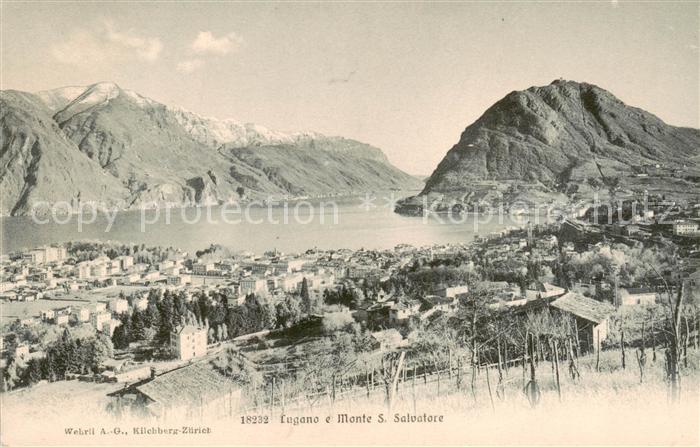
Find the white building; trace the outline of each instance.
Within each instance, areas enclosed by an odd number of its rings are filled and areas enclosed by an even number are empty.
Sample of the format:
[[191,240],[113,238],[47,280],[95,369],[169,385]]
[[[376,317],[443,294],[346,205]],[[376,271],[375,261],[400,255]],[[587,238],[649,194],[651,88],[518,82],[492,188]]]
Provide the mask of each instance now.
[[158,265],[158,270],[166,273],[167,275],[167,270],[170,268],[175,267],[175,262],[171,260],[167,260],[160,262]]
[[181,268],[178,266],[171,266],[160,270],[164,275],[169,276],[176,276],[180,274]]
[[78,277],[80,279],[87,279],[91,277],[91,266],[89,262],[85,261],[80,263],[76,265]]
[[201,328],[191,325],[185,325],[178,331],[171,333],[171,347],[173,348],[178,359],[185,360],[200,357],[207,354],[207,332],[206,328]]
[[107,276],[108,274],[107,264],[100,262],[98,263],[93,263],[90,267],[90,276],[98,278],[103,278]]
[[134,260],[132,256],[128,256],[124,255],[126,256],[120,256],[115,259],[119,261],[121,269],[125,271],[130,269],[134,264]]
[[272,264],[272,266],[277,272],[284,273],[289,273],[302,270],[302,268],[308,261],[304,259],[287,259],[285,260],[280,260]]
[[214,263],[197,263],[199,264],[194,264],[192,268],[193,274],[198,275],[207,275],[208,271],[214,270]]
[[304,277],[300,274],[290,274],[279,277],[277,282],[277,286],[285,291],[293,291],[298,289]]
[[80,307],[82,308],[78,308],[75,312],[76,318],[78,322],[86,322],[90,320],[90,309],[87,307]]
[[120,282],[125,285],[131,285],[139,282],[141,278],[139,274],[137,273],[131,273],[125,275],[121,278]]
[[657,293],[652,290],[644,288],[621,288],[619,291],[619,304],[624,306],[635,305],[652,305],[656,303]]
[[112,319],[110,317],[110,319],[106,321],[102,324],[101,331],[106,334],[107,334],[111,337],[114,333],[114,331],[117,327],[121,325],[121,321],[120,320]]
[[448,298],[453,298],[460,294],[468,293],[468,285],[460,285],[462,286],[447,287],[443,289],[436,291],[436,295]]
[[127,312],[129,307],[128,305],[128,301],[124,299],[114,299],[109,301],[109,308],[112,312],[117,313],[125,313]]
[[249,277],[241,280],[240,283],[240,291],[241,295],[247,295],[257,293],[263,293],[267,292],[267,281],[268,280],[254,277]]
[[63,247],[52,247],[48,246],[32,250],[23,254],[21,259],[35,264],[39,264],[57,262],[65,260],[67,257],[67,250]]
[[91,317],[91,321],[96,330],[102,330],[105,323],[111,321],[111,314],[107,312],[101,312],[97,313],[93,313]]
[[700,225],[697,221],[683,220],[678,220],[673,223],[673,234],[678,235],[690,235],[698,233]]

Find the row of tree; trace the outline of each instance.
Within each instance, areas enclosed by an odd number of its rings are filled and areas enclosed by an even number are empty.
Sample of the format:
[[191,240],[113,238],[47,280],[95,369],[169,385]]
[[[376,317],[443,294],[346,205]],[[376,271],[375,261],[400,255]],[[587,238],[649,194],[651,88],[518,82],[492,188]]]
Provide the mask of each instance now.
[[115,329],[112,338],[115,348],[124,349],[134,342],[146,342],[159,348],[169,345],[171,333],[186,324],[190,324],[209,327],[209,343],[221,341],[266,329],[287,328],[299,322],[304,316],[317,310],[318,304],[311,298],[308,288],[302,286],[300,294],[288,294],[275,305],[264,297],[252,294],[247,296],[242,304],[230,303],[234,298],[232,292],[224,290],[207,293],[201,292],[188,299],[184,292],[160,291],[152,289],[148,296],[148,304],[145,310],[136,309],[121,316],[121,324]]
[[22,386],[28,386],[43,380],[55,381],[64,379],[68,374],[88,374],[98,372],[102,363],[113,356],[113,344],[109,337],[100,333],[86,338],[78,338],[73,336],[70,329],[66,328],[60,338],[49,346],[43,357],[33,357],[26,361],[20,358],[11,358],[7,368],[3,369],[2,380],[2,390],[6,391]]

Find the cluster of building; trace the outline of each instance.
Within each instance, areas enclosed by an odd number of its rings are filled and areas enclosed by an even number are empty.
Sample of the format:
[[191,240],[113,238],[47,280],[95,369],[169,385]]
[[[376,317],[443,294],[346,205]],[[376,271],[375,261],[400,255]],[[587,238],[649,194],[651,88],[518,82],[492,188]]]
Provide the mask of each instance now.
[[[543,303],[572,312],[578,318],[586,319],[601,332],[603,310],[587,301],[612,291],[612,306],[651,305],[659,301],[658,293],[650,287],[620,287],[604,280],[591,284],[578,283],[569,291],[557,285],[551,269],[561,259],[606,243],[605,237],[645,237],[654,216],[654,209],[628,223],[617,222],[608,226],[573,218],[545,226],[512,227],[489,235],[476,237],[473,244],[454,244],[417,247],[403,244],[388,250],[309,250],[302,254],[286,255],[275,250],[260,256],[244,253],[217,258],[207,255],[197,258],[181,253],[153,263],[137,262],[132,256],[124,255],[111,258],[103,255],[87,261],[77,262],[61,246],[47,246],[0,258],[2,277],[0,284],[0,300],[18,302],[70,297],[71,292],[99,288],[120,287],[142,292],[147,288],[178,289],[188,300],[198,291],[208,292],[224,288],[230,305],[241,305],[250,294],[268,297],[273,304],[291,293],[300,291],[305,283],[310,294],[318,296],[328,289],[357,287],[359,281],[386,281],[396,272],[417,261],[451,260],[458,256],[476,259],[495,276],[521,271],[534,261],[544,267],[538,279],[525,284],[492,281],[489,285],[497,292],[492,307],[503,309],[524,309]],[[461,297],[470,292],[465,284],[439,284],[437,289],[423,296],[410,298],[401,294],[382,293],[364,300],[352,314],[354,318],[376,333],[378,342],[395,339],[398,331],[442,313],[454,313]],[[111,335],[119,324],[119,315],[134,309],[145,310],[149,304],[145,294],[127,292],[129,300],[118,298],[58,306],[21,319],[19,324],[91,325],[98,331]],[[171,346],[179,359],[190,360],[207,354],[208,328],[185,325],[171,334]],[[684,237],[698,235],[698,221],[685,210],[665,233]],[[19,345],[17,355],[26,355],[31,349]],[[687,280],[698,284],[696,264],[695,275]],[[595,307],[595,319],[590,314]]]

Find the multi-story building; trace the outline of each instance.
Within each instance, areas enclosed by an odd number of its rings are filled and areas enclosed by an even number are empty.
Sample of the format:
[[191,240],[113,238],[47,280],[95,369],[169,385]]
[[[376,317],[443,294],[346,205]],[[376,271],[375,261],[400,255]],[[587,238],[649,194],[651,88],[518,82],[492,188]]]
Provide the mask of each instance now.
[[109,310],[115,313],[126,313],[128,310],[128,301],[125,299],[114,299],[109,302]]
[[263,276],[269,273],[273,269],[272,264],[268,261],[257,262],[252,264],[251,269],[251,273],[254,275],[258,275]]
[[90,266],[90,276],[97,278],[103,278],[107,276],[108,274],[107,264],[100,262],[96,262]]
[[673,223],[673,234],[678,235],[690,235],[698,233],[700,225],[698,222],[689,220],[678,220]]
[[178,275],[170,276],[167,278],[167,282],[169,285],[178,286],[182,285],[191,284],[191,276],[186,274],[176,274]]
[[105,323],[111,321],[111,314],[107,312],[98,312],[91,315],[91,322],[96,329],[97,330],[102,331]]
[[192,270],[193,274],[198,275],[207,275],[207,272],[214,270],[214,263],[199,263],[193,265]]
[[265,279],[253,277],[243,278],[240,282],[240,291],[241,295],[246,295],[258,293],[263,293],[267,292],[267,280]]
[[170,268],[175,267],[175,262],[171,260],[167,260],[160,262],[158,265],[158,270],[161,271],[166,272],[164,273],[168,274],[167,270]]
[[91,277],[91,266],[89,262],[85,261],[80,263],[76,265],[77,271],[77,275],[79,279],[87,279]]
[[160,270],[164,275],[171,276],[178,276],[180,273],[180,267],[174,265]]
[[76,309],[75,313],[76,317],[77,322],[86,322],[90,320],[90,309],[87,307],[83,307]]
[[276,272],[283,273],[289,273],[301,270],[305,263],[309,262],[304,259],[286,259],[284,260],[280,260],[273,263],[272,262],[272,266]]
[[171,345],[178,359],[182,360],[186,360],[206,355],[207,349],[207,329],[191,325],[186,325],[171,334]]
[[64,261],[67,257],[67,250],[63,247],[58,247],[46,246],[26,252],[22,255],[23,260],[36,264],[50,263]]
[[279,277],[277,284],[278,287],[285,291],[292,291],[297,290],[301,283],[303,279],[302,274],[289,274]]
[[115,259],[119,261],[121,269],[125,271],[130,269],[134,264],[134,258],[131,256],[123,255],[125,256],[120,256]]

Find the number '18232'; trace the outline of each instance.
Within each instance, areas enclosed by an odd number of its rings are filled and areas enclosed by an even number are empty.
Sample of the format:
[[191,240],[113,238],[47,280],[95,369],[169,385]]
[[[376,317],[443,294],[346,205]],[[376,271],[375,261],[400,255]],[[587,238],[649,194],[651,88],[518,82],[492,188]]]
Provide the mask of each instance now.
[[248,415],[246,416],[241,416],[241,424],[268,424],[269,422],[269,416],[265,415]]

